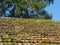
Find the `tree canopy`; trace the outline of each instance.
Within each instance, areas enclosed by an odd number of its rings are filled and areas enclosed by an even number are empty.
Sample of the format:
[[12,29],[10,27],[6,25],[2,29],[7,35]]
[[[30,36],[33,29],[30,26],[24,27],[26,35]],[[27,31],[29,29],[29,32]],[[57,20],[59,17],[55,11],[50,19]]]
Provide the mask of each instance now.
[[[48,19],[51,19],[52,18],[48,12],[45,10],[44,10],[45,7],[50,5],[52,2],[52,5],[54,0],[0,0],[0,16],[8,16],[19,17],[30,18],[43,17],[43,15],[46,16],[47,15],[51,17],[51,18]],[[45,14],[44,12],[45,11]]]

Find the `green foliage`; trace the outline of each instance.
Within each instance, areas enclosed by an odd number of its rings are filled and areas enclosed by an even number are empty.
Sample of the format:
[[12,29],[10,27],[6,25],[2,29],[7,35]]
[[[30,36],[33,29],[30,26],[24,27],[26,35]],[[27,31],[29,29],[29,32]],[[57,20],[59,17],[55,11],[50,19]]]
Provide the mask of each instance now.
[[[2,11],[0,12],[1,14],[1,16],[5,14],[6,8],[5,6],[7,3],[9,8],[12,4],[15,4],[16,6],[15,11],[16,9],[16,13],[14,15],[14,12],[9,12],[13,15],[9,17],[21,17],[22,16],[21,12],[22,14],[22,10],[25,10],[26,13],[25,16],[28,17],[28,14],[26,10],[28,6],[31,10],[36,11],[38,12],[42,10],[51,3],[53,3],[54,0],[0,0],[0,2],[2,6],[0,7],[2,7]],[[47,14],[43,16],[40,16],[44,19],[52,19],[50,15],[48,14],[50,13]],[[41,14],[40,13],[40,15],[41,15]]]
[[20,14],[22,9],[25,10],[23,9],[27,10],[25,9],[29,6],[31,10],[37,10],[35,11],[42,10],[48,5],[49,5],[49,2],[51,3],[53,0],[50,2],[51,1],[46,0],[48,1],[35,0],[17,0],[19,1],[14,1],[16,5],[16,9],[18,14]]
[[45,13],[45,14],[40,16],[39,18],[42,19],[44,19],[49,20],[47,19],[51,20],[53,16],[51,14]]

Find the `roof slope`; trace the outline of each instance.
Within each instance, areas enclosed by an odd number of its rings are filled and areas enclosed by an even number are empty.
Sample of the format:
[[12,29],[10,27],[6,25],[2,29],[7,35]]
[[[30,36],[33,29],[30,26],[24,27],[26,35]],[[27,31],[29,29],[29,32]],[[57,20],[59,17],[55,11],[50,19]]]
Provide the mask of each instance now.
[[60,36],[60,22],[59,21],[55,21],[45,20],[39,20],[29,19],[15,18],[0,18],[0,37],[5,38],[12,38],[13,36],[14,39],[18,39],[18,41],[20,37],[24,36],[26,36],[24,37],[29,36],[33,34],[34,35],[47,36]]

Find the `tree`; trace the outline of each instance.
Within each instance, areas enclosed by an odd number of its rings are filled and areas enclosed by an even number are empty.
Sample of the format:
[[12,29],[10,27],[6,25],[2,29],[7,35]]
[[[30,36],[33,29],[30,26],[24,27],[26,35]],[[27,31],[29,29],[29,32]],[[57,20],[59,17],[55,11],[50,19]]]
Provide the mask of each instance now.
[[50,21],[53,17],[51,13],[50,15],[47,11],[43,10],[44,11],[40,11],[42,12],[39,18],[42,19],[47,19],[45,20],[50,19]]
[[15,9],[16,5],[14,4],[12,0],[0,0],[0,7],[1,11],[0,12],[0,16],[5,16],[3,17],[10,16],[14,16],[15,14]]
[[[38,17],[43,14],[40,12],[44,12],[41,10],[44,10],[44,8],[52,3],[53,3],[54,0],[0,0],[0,2],[2,6],[0,7],[3,7],[1,12],[4,12],[1,14],[5,14],[6,16],[6,10],[10,10],[8,9],[13,6],[15,7],[11,9],[14,9],[9,12],[10,11],[8,11],[10,15],[12,15],[16,17],[20,17],[18,16],[26,18],[28,18]],[[45,15],[47,13],[46,11]],[[16,10],[16,14],[15,12]],[[13,5],[14,4],[16,5]],[[48,13],[48,15],[49,15],[49,14]]]

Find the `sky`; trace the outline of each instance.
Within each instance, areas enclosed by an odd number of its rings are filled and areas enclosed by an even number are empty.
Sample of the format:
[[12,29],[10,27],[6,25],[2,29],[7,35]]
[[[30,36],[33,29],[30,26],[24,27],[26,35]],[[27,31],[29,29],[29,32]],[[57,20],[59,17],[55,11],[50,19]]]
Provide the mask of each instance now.
[[53,19],[51,20],[59,20],[60,22],[60,0],[54,0],[54,4],[50,4],[50,5],[46,7],[46,11],[50,12],[49,13],[53,15]]

